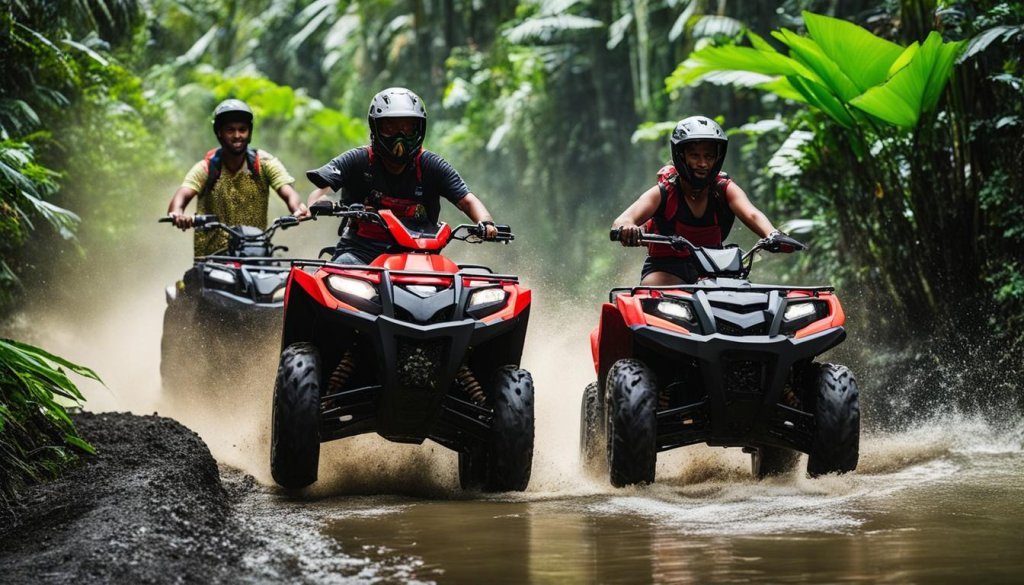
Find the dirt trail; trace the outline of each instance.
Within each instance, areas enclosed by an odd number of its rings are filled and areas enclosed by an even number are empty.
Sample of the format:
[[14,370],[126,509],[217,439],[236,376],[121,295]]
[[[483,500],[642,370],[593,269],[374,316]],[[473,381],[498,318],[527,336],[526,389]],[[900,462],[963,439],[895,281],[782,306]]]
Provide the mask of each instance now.
[[217,464],[199,436],[170,418],[119,413],[96,414],[84,413],[74,416],[80,432],[97,448],[98,454],[65,473],[60,479],[27,489],[12,513],[0,518],[0,559],[4,583],[111,583],[246,582],[283,578],[293,583],[302,579],[288,555],[263,555],[261,566],[253,566],[245,560],[270,544],[233,511],[234,505],[254,490],[254,481],[233,473],[222,483]]

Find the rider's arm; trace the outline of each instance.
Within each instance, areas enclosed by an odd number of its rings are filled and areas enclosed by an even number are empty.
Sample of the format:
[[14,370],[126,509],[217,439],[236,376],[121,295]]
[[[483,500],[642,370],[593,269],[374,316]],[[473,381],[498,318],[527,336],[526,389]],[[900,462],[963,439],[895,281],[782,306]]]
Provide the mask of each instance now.
[[313,205],[317,201],[327,198],[333,191],[330,186],[316,189],[310,193],[307,199],[307,205]]
[[753,232],[762,238],[766,237],[776,229],[764,214],[752,204],[744,191],[734,182],[730,182],[725,192],[726,201],[736,216]]
[[497,230],[493,224],[493,219],[486,207],[472,192],[468,193],[455,203],[456,207],[469,217],[470,220],[478,224],[482,222],[490,222],[486,227],[485,239],[493,239],[497,234]]
[[620,240],[624,246],[638,246],[641,230],[640,226],[648,220],[656,213],[661,201],[661,193],[659,185],[655,185],[640,195],[637,200],[626,209],[613,223],[612,228],[622,228],[620,235]]
[[172,197],[168,207],[168,215],[173,219],[175,226],[183,230],[187,229],[192,226],[193,221],[193,217],[185,214],[185,208],[193,198],[197,195],[197,191],[187,186],[183,186],[178,188]]
[[261,164],[269,185],[285,203],[291,213],[298,217],[308,216],[305,205],[302,201],[301,197],[294,187],[295,180],[288,172],[280,160],[268,152],[260,150]]

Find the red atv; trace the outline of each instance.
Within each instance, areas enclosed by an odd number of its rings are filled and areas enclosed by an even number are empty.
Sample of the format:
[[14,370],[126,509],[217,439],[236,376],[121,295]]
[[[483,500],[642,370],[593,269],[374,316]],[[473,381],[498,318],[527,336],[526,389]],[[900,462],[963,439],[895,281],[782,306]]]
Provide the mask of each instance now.
[[[844,312],[832,288],[752,284],[748,278],[756,251],[793,252],[805,247],[787,235],[760,241],[744,255],[734,244],[721,249],[695,247],[683,237],[643,234],[641,241],[691,251],[704,276],[694,285],[642,286],[613,289],[602,309],[600,323],[590,336],[598,381],[585,388],[581,410],[581,461],[591,471],[608,469],[613,486],[654,482],[656,453],[698,443],[727,447],[741,447],[752,455],[752,471],[759,478],[792,470],[800,452],[808,453],[807,472],[812,475],[855,470],[858,459],[860,421],[857,382],[845,366],[812,361],[817,356],[845,340]],[[619,230],[612,230],[611,240],[619,241]]]
[[[276,482],[287,488],[302,488],[316,481],[321,443],[374,431],[392,442],[421,444],[427,438],[458,452],[461,486],[493,491],[525,490],[530,477],[534,442],[534,390],[530,373],[519,368],[531,304],[531,290],[521,287],[516,276],[495,274],[484,266],[457,264],[440,253],[451,240],[482,243],[481,233],[475,225],[432,224],[426,232],[412,220],[400,220],[389,211],[366,211],[361,206],[337,207],[325,201],[310,208],[315,217],[327,215],[376,224],[386,229],[393,239],[393,253],[383,254],[369,265],[342,265],[319,261],[294,261],[287,286],[281,356],[274,394],[270,469]],[[515,238],[506,226],[498,226],[498,241],[507,243]]]

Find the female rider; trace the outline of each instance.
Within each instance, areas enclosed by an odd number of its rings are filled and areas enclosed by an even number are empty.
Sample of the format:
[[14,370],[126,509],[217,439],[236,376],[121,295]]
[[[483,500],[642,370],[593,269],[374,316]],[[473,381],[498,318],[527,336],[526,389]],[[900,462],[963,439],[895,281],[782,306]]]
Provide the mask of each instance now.
[[[623,246],[639,246],[641,232],[683,236],[697,247],[721,247],[737,216],[752,231],[760,237],[768,239],[779,233],[765,215],[752,204],[743,190],[721,171],[728,145],[728,139],[719,124],[704,116],[694,116],[679,121],[671,136],[670,143],[673,164],[663,167],[658,174],[658,183],[646,191],[614,221],[612,228],[621,228],[620,240]],[[663,245],[650,245],[647,257],[643,266],[641,284],[651,286],[695,283],[700,275],[690,250],[679,250]]]

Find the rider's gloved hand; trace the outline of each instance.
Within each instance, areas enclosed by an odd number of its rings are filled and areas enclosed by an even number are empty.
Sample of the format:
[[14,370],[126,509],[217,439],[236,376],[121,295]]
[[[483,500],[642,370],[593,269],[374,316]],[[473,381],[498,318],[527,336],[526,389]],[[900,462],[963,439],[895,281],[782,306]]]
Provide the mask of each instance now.
[[620,241],[624,247],[635,247],[641,245],[640,239],[643,232],[641,227],[634,225],[629,226],[622,226],[620,233]]
[[498,232],[493,221],[485,220],[478,222],[478,227],[482,234],[483,239],[490,241],[494,240],[496,237]]
[[174,225],[181,230],[187,230],[193,226],[194,217],[180,212],[170,212],[168,215],[172,218]]

